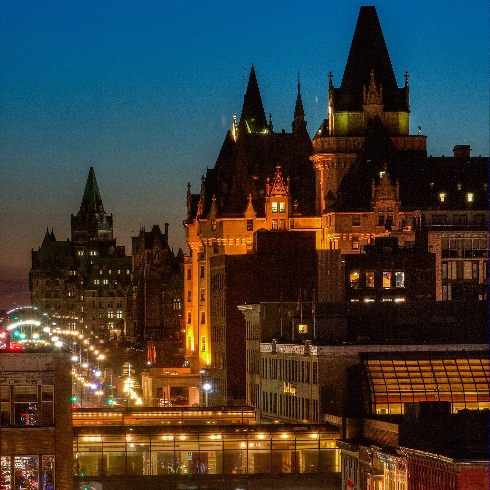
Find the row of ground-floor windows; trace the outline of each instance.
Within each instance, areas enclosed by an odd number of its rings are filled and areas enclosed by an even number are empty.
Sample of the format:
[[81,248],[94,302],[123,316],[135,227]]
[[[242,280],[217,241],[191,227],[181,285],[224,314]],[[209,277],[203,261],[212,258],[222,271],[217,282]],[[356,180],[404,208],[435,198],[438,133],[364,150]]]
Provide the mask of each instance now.
[[21,456],[1,456],[0,461],[0,477],[2,490],[55,490],[55,457],[52,455],[29,455]]
[[77,436],[74,443],[74,474],[79,477],[125,475],[214,474],[310,473],[327,473],[340,471],[339,464],[339,453],[333,437],[325,434],[297,434],[286,433],[277,435],[272,439],[266,434],[254,434],[253,438],[244,438],[243,434],[224,436],[217,434],[203,437],[190,436],[122,436]]

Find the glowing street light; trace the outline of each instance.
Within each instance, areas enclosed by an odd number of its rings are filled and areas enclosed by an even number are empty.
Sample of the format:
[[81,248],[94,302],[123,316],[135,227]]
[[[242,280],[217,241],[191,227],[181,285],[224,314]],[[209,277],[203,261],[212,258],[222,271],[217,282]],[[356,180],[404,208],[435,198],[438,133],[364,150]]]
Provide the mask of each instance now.
[[212,387],[211,384],[207,383],[206,383],[201,387],[204,389],[205,393],[205,406],[208,407],[208,395],[209,389],[210,391]]

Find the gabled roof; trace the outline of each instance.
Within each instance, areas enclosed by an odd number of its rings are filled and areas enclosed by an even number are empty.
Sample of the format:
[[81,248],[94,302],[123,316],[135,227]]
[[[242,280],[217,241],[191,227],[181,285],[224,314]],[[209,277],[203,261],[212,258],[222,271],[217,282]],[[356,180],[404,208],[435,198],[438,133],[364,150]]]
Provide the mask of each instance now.
[[240,121],[240,126],[246,126],[249,132],[260,132],[268,128],[268,126],[262,101],[254,67],[252,63],[247,89],[244,97],[244,101]]
[[377,87],[382,86],[384,109],[390,111],[408,110],[406,92],[406,87],[398,88],[390,58],[376,10],[375,6],[361,6],[340,89],[334,89],[334,104],[335,110],[350,110],[361,111],[363,102],[363,87],[369,87],[371,74],[373,70]]
[[103,204],[97,183],[93,167],[91,167],[89,173],[86,184],[85,189],[80,208],[80,213],[93,213],[104,212]]

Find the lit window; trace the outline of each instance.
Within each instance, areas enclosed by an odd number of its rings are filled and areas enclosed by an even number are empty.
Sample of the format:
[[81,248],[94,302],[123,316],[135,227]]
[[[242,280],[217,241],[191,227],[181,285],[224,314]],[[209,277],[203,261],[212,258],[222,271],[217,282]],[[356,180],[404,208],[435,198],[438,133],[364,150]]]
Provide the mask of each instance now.
[[278,211],[278,203],[276,202],[272,202],[272,213],[277,213]]
[[217,222],[214,218],[211,222],[211,228],[213,231],[216,230],[217,226]]
[[286,211],[286,203],[284,202],[280,202],[279,205],[279,212],[281,213],[285,213]]
[[359,271],[352,271],[349,276],[350,284],[351,287],[354,288],[358,288],[359,286]]
[[203,336],[201,338],[201,350],[203,353],[206,349],[206,338],[207,337]]
[[359,249],[359,239],[357,238],[353,238],[352,243],[352,249],[357,250]]
[[107,285],[108,283],[108,279],[104,279],[103,282],[104,285]]
[[273,219],[272,222],[272,228],[273,230],[277,230],[278,228],[278,221],[277,219]]
[[366,287],[369,288],[374,288],[374,272],[366,272]]
[[474,193],[467,193],[467,202],[473,202],[474,195],[472,194]]
[[280,219],[279,222],[279,229],[284,230],[286,229],[286,220],[284,219]]
[[405,286],[405,276],[404,272],[400,271],[396,272],[395,273],[395,287],[398,288],[404,288]]
[[107,312],[107,317],[110,319],[114,318],[114,313],[112,310]]
[[177,311],[180,311],[182,308],[182,306],[180,298],[175,298],[173,301],[173,309]]
[[298,327],[298,332],[301,333],[306,333],[308,332],[308,328],[307,324],[299,324]]
[[123,317],[123,311],[119,310],[118,310],[116,314],[116,316],[118,319],[122,319]]
[[380,171],[379,174],[380,179],[382,179],[385,175],[386,172],[384,171]]
[[447,193],[442,192],[440,193],[439,194],[439,198],[440,202],[445,202],[446,194]]
[[385,288],[390,288],[391,286],[391,279],[392,273],[388,271],[384,271],[386,272],[383,272],[383,276],[382,287]]

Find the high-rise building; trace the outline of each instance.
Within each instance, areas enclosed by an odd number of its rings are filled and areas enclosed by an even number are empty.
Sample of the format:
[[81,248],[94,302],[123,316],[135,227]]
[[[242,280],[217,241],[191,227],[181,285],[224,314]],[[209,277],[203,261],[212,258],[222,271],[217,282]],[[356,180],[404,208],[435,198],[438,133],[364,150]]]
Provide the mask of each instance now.
[[[257,250],[262,228],[278,239],[274,254],[286,271],[288,265],[284,258],[290,253],[279,238],[282,234],[312,233],[316,250],[322,253],[359,254],[379,236],[393,235],[404,250],[425,243],[427,252],[435,254],[435,277],[428,278],[426,296],[441,300],[485,300],[487,296],[488,234],[486,229],[488,193],[487,158],[470,157],[470,147],[455,145],[453,157],[427,157],[425,135],[410,133],[409,73],[405,72],[403,86],[398,86],[375,7],[361,7],[341,85],[335,88],[333,74],[329,75],[327,117],[310,142],[299,85],[291,133],[274,133],[272,118],[266,119],[255,70],[252,65],[239,124],[235,117],[213,168],[207,171],[198,194],[187,192],[186,242],[189,250],[184,267],[184,296],[186,336],[186,356],[193,370],[214,373],[245,364],[245,348],[222,350],[223,345],[232,345],[245,335],[245,322],[221,313],[249,301],[247,293],[258,276],[233,276],[233,292],[230,288],[231,270],[214,275],[216,264],[225,269],[233,263],[230,256],[248,256],[250,261],[259,260]],[[337,296],[332,293],[339,278],[320,273],[307,293],[311,299],[315,288],[320,302]],[[344,278],[360,269],[356,261],[345,261],[354,270],[346,270],[337,287],[344,288]],[[216,401],[222,404],[234,398],[225,385]],[[245,392],[245,375],[233,378],[234,384],[241,383]],[[268,300],[279,302],[281,286]],[[266,287],[272,273],[260,279]],[[394,278],[387,287],[397,287]],[[221,294],[215,295],[218,283]],[[358,298],[366,296],[359,291]]]

